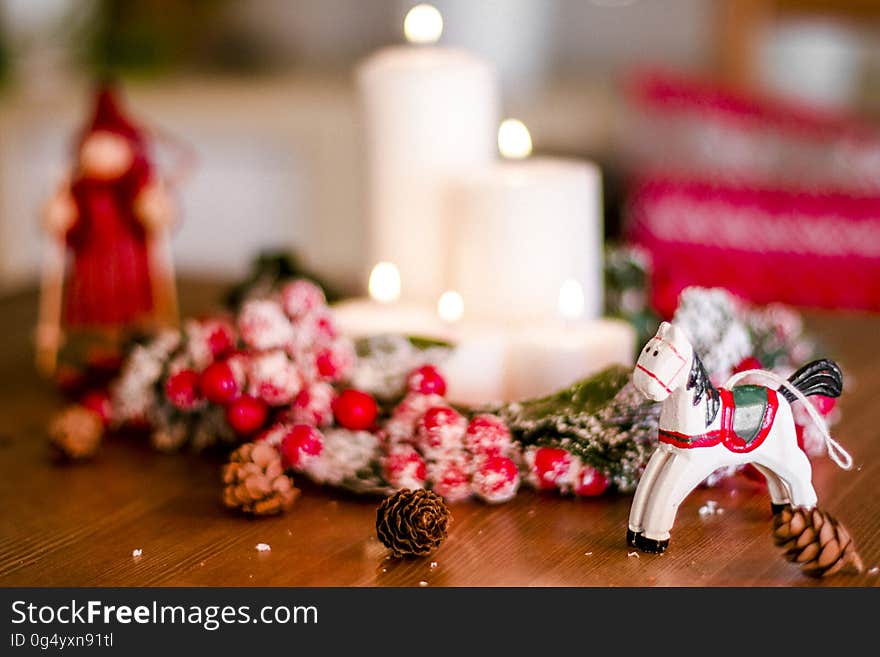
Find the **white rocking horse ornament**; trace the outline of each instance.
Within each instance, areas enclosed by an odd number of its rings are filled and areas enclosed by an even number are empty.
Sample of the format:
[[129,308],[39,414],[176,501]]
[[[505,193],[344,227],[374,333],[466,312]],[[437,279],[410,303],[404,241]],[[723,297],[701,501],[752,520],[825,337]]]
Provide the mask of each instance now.
[[[629,545],[646,552],[661,553],[666,549],[679,504],[707,476],[720,467],[751,463],[766,477],[774,514],[789,505],[810,509],[817,504],[810,461],[798,445],[790,403],[801,399],[823,433],[830,457],[841,467],[848,470],[852,465],[852,458],[828,433],[823,421],[805,397],[818,394],[836,398],[842,393],[842,375],[838,366],[831,360],[818,360],[804,366],[787,379],[763,370],[750,370],[734,375],[721,390],[713,386],[698,356],[682,331],[665,321],[640,354],[633,375],[633,383],[640,392],[650,399],[663,403],[659,423],[659,446],[651,458],[637,488],[630,513],[627,540]],[[774,386],[733,385],[747,377],[762,379]]]

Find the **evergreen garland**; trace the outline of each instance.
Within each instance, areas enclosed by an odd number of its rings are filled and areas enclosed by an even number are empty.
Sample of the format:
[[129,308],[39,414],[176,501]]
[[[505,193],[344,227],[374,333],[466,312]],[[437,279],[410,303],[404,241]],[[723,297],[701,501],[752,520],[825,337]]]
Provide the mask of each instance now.
[[506,421],[515,439],[524,448],[531,446],[545,446],[565,449],[607,476],[620,491],[633,490],[656,442],[660,405],[644,398],[632,385],[630,369],[619,366],[612,366],[563,390],[542,398],[509,404],[492,409]]

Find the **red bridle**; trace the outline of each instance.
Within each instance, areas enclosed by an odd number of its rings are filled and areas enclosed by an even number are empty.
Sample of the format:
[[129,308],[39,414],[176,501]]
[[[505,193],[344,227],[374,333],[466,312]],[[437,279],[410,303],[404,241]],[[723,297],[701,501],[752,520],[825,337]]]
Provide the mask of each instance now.
[[680,362],[678,369],[668,378],[668,382],[663,381],[658,375],[645,367],[638,361],[635,368],[643,372],[656,381],[665,389],[667,393],[671,393],[670,383],[675,379],[687,363],[687,360],[682,356],[673,343],[657,336],[656,335],[653,339],[669,347]]

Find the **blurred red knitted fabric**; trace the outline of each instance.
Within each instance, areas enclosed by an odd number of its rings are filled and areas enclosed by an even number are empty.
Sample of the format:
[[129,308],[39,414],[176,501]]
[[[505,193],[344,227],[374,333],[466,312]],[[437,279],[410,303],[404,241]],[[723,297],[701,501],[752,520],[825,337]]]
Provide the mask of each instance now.
[[855,119],[831,115],[789,103],[729,92],[715,85],[656,73],[637,77],[627,90],[633,116],[626,143],[631,175],[626,221],[628,238],[650,251],[653,263],[652,290],[654,307],[665,316],[673,312],[679,291],[688,285],[719,286],[757,303],[779,302],[814,307],[880,310],[880,131]]

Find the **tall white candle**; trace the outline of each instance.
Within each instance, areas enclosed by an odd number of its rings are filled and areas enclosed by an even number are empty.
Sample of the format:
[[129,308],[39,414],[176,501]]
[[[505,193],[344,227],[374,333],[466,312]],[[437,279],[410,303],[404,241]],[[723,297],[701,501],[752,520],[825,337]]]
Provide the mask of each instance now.
[[[474,174],[456,177],[448,187],[448,215],[450,226],[450,285],[460,292],[471,317],[523,323],[556,317],[559,290],[565,280],[573,278],[583,289],[586,318],[597,317],[602,310],[602,204],[600,171],[595,164],[577,160],[538,157],[503,161]],[[527,131],[514,124],[503,124],[500,141],[507,135],[512,143],[506,145],[511,154],[526,155],[530,149]]]
[[[429,45],[409,45],[384,48],[371,56],[360,66],[357,75],[363,111],[368,164],[371,252],[373,261],[390,260],[401,270],[403,300],[434,304],[444,288],[447,250],[447,232],[442,205],[443,184],[450,175],[462,175],[484,168],[492,161],[494,134],[498,116],[499,87],[495,71],[489,63],[466,51]],[[430,12],[409,16],[406,25],[410,38],[422,42],[440,34]]]

